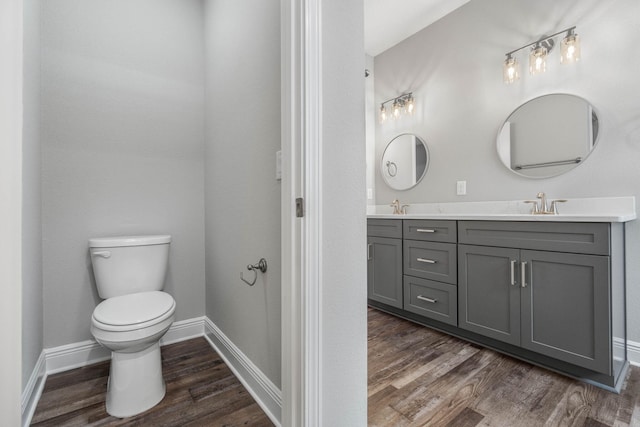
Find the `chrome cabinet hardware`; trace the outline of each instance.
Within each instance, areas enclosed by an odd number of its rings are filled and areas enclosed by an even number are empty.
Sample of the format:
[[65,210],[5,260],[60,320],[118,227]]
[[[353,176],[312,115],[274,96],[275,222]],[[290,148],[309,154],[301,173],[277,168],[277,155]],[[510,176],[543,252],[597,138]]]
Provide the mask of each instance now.
[[433,229],[416,229],[417,232],[422,233],[434,233],[437,231]]
[[437,299],[433,299],[422,295],[418,295],[416,298],[423,301],[431,303],[437,303]]
[[367,260],[372,260],[373,257],[372,252],[373,246],[372,244],[368,244],[367,251]]
[[425,263],[434,264],[438,261],[434,260],[421,258],[417,258],[417,261],[420,262]]
[[515,266],[517,262],[517,260],[511,260],[510,263],[510,283],[512,286],[516,285],[515,274]]
[[521,264],[521,287],[524,288],[527,286],[526,279],[526,267],[527,263],[526,261],[522,261]]

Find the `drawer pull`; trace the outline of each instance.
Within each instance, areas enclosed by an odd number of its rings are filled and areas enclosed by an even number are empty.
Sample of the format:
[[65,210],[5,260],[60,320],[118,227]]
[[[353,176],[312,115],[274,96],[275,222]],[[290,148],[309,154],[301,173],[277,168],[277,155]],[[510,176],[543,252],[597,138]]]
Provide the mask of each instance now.
[[425,263],[434,264],[438,261],[434,260],[421,258],[417,258],[417,261],[420,262]]
[[422,233],[434,233],[437,231],[433,229],[416,229],[417,232]]
[[423,301],[431,303],[437,303],[437,299],[433,299],[428,297],[426,297],[422,295],[418,295],[416,298]]
[[517,262],[517,260],[511,260],[510,262],[511,266],[510,273],[510,281],[512,286],[516,285],[515,274],[515,266]]

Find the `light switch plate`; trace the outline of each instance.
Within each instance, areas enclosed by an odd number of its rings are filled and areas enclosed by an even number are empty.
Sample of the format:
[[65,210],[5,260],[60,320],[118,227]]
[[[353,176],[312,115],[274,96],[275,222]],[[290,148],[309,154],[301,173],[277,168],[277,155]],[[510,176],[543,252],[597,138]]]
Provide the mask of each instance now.
[[466,195],[466,181],[457,181],[456,186],[456,194],[459,195]]

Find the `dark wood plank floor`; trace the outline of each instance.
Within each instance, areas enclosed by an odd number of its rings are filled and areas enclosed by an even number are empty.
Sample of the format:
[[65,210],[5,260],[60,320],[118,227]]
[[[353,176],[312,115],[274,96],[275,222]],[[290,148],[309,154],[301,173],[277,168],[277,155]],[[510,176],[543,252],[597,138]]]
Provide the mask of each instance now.
[[368,386],[369,426],[406,426],[499,427],[569,426],[580,427],[629,426],[640,427],[640,368],[632,367],[627,376],[623,391],[618,395],[531,365],[370,308],[368,318],[368,362],[369,382]]
[[[368,389],[370,426],[531,427],[535,426],[614,427],[640,427],[640,369],[633,367],[628,374],[623,392],[619,395],[602,390],[457,339],[373,309],[369,309]],[[164,374],[167,385],[167,394],[161,404],[142,414],[126,419],[117,419],[106,414],[104,404],[109,364],[106,362],[50,376],[34,416],[32,426],[269,426],[273,425],[203,337],[162,347]]]
[[124,419],[113,418],[106,413],[104,404],[109,368],[109,361],[53,375],[47,378],[46,384],[32,421],[32,426],[234,426],[274,426],[269,419],[204,338],[197,338],[162,347],[163,371],[167,389],[166,396],[160,404],[142,414]]

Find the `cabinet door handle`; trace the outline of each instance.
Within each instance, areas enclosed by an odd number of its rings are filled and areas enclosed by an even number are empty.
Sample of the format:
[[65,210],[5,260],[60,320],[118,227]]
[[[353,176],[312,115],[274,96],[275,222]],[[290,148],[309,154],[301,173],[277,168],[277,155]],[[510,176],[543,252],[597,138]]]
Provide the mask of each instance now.
[[372,244],[368,244],[367,247],[367,260],[372,260],[372,252],[373,246]]
[[526,261],[522,261],[521,264],[521,287],[524,288],[527,286],[526,279],[526,267],[527,263]]
[[434,260],[421,258],[417,258],[417,261],[420,262],[425,263],[434,264],[438,261]]
[[426,297],[422,295],[418,295],[416,298],[420,300],[425,301],[431,303],[437,303],[437,299],[433,299],[428,297]]
[[518,260],[511,260],[510,263],[510,284],[513,286],[517,284],[516,282],[515,275],[515,268],[517,261]]
[[434,233],[437,231],[434,229],[416,229],[417,232],[422,233]]

